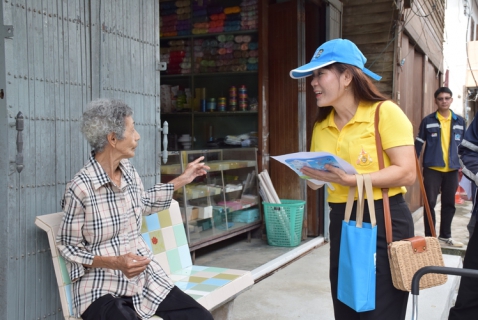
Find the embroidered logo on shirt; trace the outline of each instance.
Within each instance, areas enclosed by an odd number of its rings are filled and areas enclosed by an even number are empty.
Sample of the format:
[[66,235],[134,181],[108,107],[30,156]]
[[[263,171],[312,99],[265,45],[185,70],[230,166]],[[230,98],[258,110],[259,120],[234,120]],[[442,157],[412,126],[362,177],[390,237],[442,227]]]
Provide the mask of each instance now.
[[461,137],[461,134],[455,134],[455,140],[458,140],[459,141]]
[[362,150],[359,155],[357,161],[357,165],[364,166],[368,165],[372,162],[372,158],[367,152],[363,150],[363,147]]
[[439,135],[435,132],[433,133],[431,133],[431,137],[436,137]]

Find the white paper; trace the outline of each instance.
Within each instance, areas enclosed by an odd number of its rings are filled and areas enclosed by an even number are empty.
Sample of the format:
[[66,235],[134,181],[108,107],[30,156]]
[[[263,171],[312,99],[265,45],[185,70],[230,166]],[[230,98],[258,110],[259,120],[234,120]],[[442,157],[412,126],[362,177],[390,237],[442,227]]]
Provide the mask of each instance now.
[[324,166],[329,164],[341,169],[349,174],[356,174],[357,172],[353,166],[341,158],[328,152],[297,152],[299,153],[294,153],[277,156],[270,156],[274,159],[286,165],[299,175],[302,179],[306,179],[315,184],[320,186],[326,183],[333,191],[334,189],[330,183],[323,181],[316,180],[304,175],[300,170],[302,167],[306,166],[314,168],[314,169],[327,171]]

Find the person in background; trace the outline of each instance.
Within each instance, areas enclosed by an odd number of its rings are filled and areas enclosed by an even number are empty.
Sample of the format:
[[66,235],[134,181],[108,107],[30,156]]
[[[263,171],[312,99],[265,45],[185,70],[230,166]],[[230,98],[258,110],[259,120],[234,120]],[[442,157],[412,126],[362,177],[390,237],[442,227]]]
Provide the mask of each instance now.
[[477,212],[475,210],[475,205],[477,202],[477,195],[478,197],[477,190],[477,185],[473,183],[472,186],[472,194],[471,199],[472,197],[472,203],[473,207],[472,214],[470,218],[469,222],[467,225],[467,229],[469,233],[469,238],[471,238],[474,231],[474,230],[476,223]]
[[184,172],[169,183],[163,184],[159,183],[145,191],[140,176],[128,159],[134,157],[136,149],[139,145],[140,135],[135,129],[132,109],[122,101],[109,99],[101,99],[90,102],[82,116],[81,130],[92,149],[91,155],[87,163],[67,185],[62,204],[64,214],[57,237],[59,251],[66,261],[67,269],[72,282],[72,293],[75,316],[90,320],[125,320],[148,319],[155,314],[165,319],[213,319],[211,314],[191,297],[180,290],[166,274],[142,238],[141,234],[142,216],[168,209],[172,200],[173,191],[191,182],[197,177],[205,174],[209,167],[200,162],[203,156],[188,164]]
[[[464,244],[451,238],[451,228],[452,221],[456,210],[455,205],[455,194],[457,190],[459,182],[458,170],[460,166],[458,158],[458,146],[462,140],[465,128],[465,121],[462,116],[457,115],[450,110],[450,106],[453,101],[452,92],[448,87],[441,87],[434,92],[435,103],[437,107],[436,111],[423,118],[420,125],[418,134],[415,140],[415,149],[418,158],[425,143],[423,158],[423,169],[424,185],[434,225],[436,224],[435,208],[438,196],[441,192],[441,219],[438,237],[441,245],[457,247],[462,247]],[[426,216],[424,215],[425,236],[431,236],[431,230]]]
[[[357,185],[356,176],[330,165],[326,165],[326,171],[316,170],[305,166],[301,170],[304,174],[316,180],[329,182],[334,189],[328,188],[328,202],[330,209],[330,279],[335,318],[340,320],[369,319],[401,320],[405,318],[409,292],[400,291],[393,286],[388,256],[381,188],[389,188],[390,204],[394,241],[414,236],[414,225],[411,213],[403,197],[406,190],[404,186],[413,184],[416,177],[412,125],[401,109],[394,103],[381,94],[369,78],[380,80],[381,77],[364,67],[366,59],[354,43],[344,39],[335,39],[322,44],[316,51],[311,62],[291,71],[290,76],[296,79],[311,76],[311,85],[317,101],[318,112],[313,131],[310,151],[324,151],[334,154],[353,165],[359,174],[371,173],[377,224],[376,275],[376,310],[358,313],[337,299],[337,290],[341,231],[349,187]],[[376,107],[381,103],[379,127],[383,146],[384,169],[379,169],[375,139],[374,119]],[[366,205],[364,215],[364,222],[370,222],[370,216]],[[307,181],[310,188],[317,189],[318,186]],[[355,220],[356,201],[351,219]]]
[[[478,315],[478,278],[466,277],[462,277],[461,279],[455,306],[450,309],[449,320],[461,320],[476,319]],[[462,167],[462,173],[471,181],[474,186],[478,185],[478,121],[476,115],[472,122],[466,131],[464,138],[458,148],[459,161]],[[478,233],[474,233],[471,229],[469,243],[468,243],[462,268],[478,270]],[[476,218],[478,207],[476,200],[473,203],[472,216]],[[476,190],[473,196],[476,197]]]

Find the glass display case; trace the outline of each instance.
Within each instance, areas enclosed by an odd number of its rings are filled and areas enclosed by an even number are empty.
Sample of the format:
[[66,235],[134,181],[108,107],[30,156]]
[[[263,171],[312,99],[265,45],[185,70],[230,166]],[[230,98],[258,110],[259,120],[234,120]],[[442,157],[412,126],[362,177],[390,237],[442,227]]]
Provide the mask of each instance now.
[[204,155],[204,161],[210,168],[207,174],[197,178],[191,183],[175,191],[173,198],[179,202],[190,249],[193,253],[197,249],[233,236],[250,231],[260,226],[262,219],[258,190],[257,175],[257,148],[232,148],[225,149],[170,151],[167,162],[161,166],[161,181],[166,182],[170,181],[181,174],[185,169],[188,163]]

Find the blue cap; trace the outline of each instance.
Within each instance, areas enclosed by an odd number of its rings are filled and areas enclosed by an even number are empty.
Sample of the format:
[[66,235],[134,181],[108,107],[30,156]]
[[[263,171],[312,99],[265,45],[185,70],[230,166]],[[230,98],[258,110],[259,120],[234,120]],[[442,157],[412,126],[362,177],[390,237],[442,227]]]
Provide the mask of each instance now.
[[309,63],[290,71],[290,76],[295,79],[306,77],[312,75],[313,71],[334,63],[342,63],[352,65],[357,67],[363,71],[367,75],[375,80],[379,81],[382,77],[363,67],[367,60],[362,53],[354,43],[346,39],[335,39],[323,43],[316,51],[313,57]]

